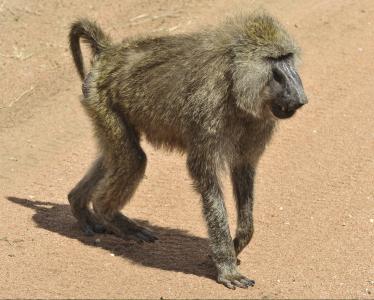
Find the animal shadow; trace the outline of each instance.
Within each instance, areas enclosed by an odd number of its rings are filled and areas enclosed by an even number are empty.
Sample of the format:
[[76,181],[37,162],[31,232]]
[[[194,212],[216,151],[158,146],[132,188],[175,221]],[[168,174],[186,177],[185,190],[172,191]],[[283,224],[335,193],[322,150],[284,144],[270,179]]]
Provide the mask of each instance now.
[[208,278],[214,280],[215,270],[213,263],[208,257],[209,249],[208,240],[204,238],[194,236],[183,230],[152,225],[148,222],[143,220],[135,220],[135,221],[151,230],[158,236],[159,240],[154,243],[146,243],[140,244],[129,241],[125,241],[113,235],[107,234],[97,234],[94,236],[85,236],[80,230],[74,217],[71,212],[69,205],[53,203],[14,197],[7,197],[8,200],[14,203],[34,210],[35,213],[32,218],[38,227],[61,235],[69,238],[78,240],[84,244],[91,247],[98,247],[106,250],[114,255],[119,256],[145,266],[169,271],[180,272]]

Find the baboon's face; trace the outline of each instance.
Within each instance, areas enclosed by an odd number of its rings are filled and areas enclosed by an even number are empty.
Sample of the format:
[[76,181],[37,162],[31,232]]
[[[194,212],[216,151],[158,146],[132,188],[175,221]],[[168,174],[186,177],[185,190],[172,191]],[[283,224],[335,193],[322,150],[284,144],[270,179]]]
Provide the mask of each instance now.
[[275,59],[269,59],[272,67],[272,72],[268,87],[268,93],[270,101],[269,105],[272,113],[276,118],[282,119],[291,117],[300,107],[307,103],[307,98],[304,92],[302,83],[295,66],[292,54],[291,54]]

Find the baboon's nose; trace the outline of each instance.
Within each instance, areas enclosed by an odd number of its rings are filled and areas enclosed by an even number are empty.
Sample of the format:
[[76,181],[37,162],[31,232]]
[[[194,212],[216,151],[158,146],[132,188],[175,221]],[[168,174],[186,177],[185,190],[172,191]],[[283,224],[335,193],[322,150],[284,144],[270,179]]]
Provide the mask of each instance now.
[[300,102],[298,102],[294,101],[296,102],[292,102],[288,105],[288,109],[289,111],[296,110],[305,104],[306,103]]
[[308,99],[307,98],[303,92],[299,92],[297,96],[293,97],[293,98],[288,104],[288,110],[293,111],[291,110],[296,110],[298,109],[307,103],[308,103]]
[[288,99],[289,101],[289,105],[288,105],[290,110],[295,110],[306,104],[308,101],[301,83],[301,81],[299,85],[295,85],[291,86],[290,84],[289,95]]

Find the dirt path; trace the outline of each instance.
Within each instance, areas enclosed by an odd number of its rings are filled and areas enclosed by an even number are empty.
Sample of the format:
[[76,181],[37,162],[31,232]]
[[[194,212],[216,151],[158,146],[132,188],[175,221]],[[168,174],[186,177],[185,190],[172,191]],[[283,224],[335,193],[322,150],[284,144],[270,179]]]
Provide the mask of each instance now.
[[[276,15],[296,38],[303,50],[302,73],[310,104],[293,119],[281,123],[278,131],[261,162],[256,183],[255,235],[250,245],[241,256],[241,272],[256,280],[256,286],[247,290],[231,291],[215,283],[213,266],[206,256],[208,244],[198,195],[193,191],[185,167],[185,157],[157,151],[145,144],[149,160],[146,177],[126,211],[133,218],[149,222],[148,226],[159,234],[160,242],[150,245],[136,245],[108,236],[85,237],[80,233],[67,205],[66,193],[81,177],[95,155],[95,147],[89,122],[78,102],[80,83],[68,52],[66,37],[69,23],[78,16],[87,16],[97,20],[116,39],[141,33],[176,33],[196,30],[217,22],[234,11],[258,7],[261,1],[163,1],[118,1],[40,1],[2,0],[0,4],[0,292],[0,298],[285,298],[374,298],[374,292],[374,91],[374,4],[372,0],[350,1],[291,1],[265,1],[264,7]],[[235,223],[234,205],[229,184],[225,180],[227,204],[230,213],[232,228]]]

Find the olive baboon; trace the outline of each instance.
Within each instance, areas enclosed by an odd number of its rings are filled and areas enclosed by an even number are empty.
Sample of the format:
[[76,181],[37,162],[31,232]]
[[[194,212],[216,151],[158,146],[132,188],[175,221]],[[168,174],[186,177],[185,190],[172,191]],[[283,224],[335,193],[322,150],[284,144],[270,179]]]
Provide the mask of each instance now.
[[[83,94],[82,103],[93,122],[101,153],[90,170],[68,195],[73,213],[86,234],[109,231],[125,239],[152,242],[157,239],[150,231],[138,225],[119,212],[132,196],[144,174],[146,166],[146,156],[138,142],[143,134],[151,144],[171,149],[178,148],[186,152],[188,169],[197,191],[201,194],[204,214],[207,222],[213,260],[218,270],[218,281],[230,288],[252,286],[255,282],[241,275],[237,269],[237,256],[249,242],[253,233],[253,182],[257,163],[271,137],[277,119],[292,117],[297,109],[307,102],[295,65],[298,52],[294,42],[277,21],[265,13],[258,13],[229,19],[215,29],[192,34],[183,34],[172,36],[126,39],[120,43],[112,43],[110,38],[93,22],[83,19],[72,24],[70,35],[70,45],[75,64],[83,81]],[[219,176],[224,167],[230,171],[237,205],[238,219],[236,238],[231,238]],[[91,70],[85,75],[80,44],[80,38],[91,46],[93,56]],[[92,201],[93,211],[88,208]]]

